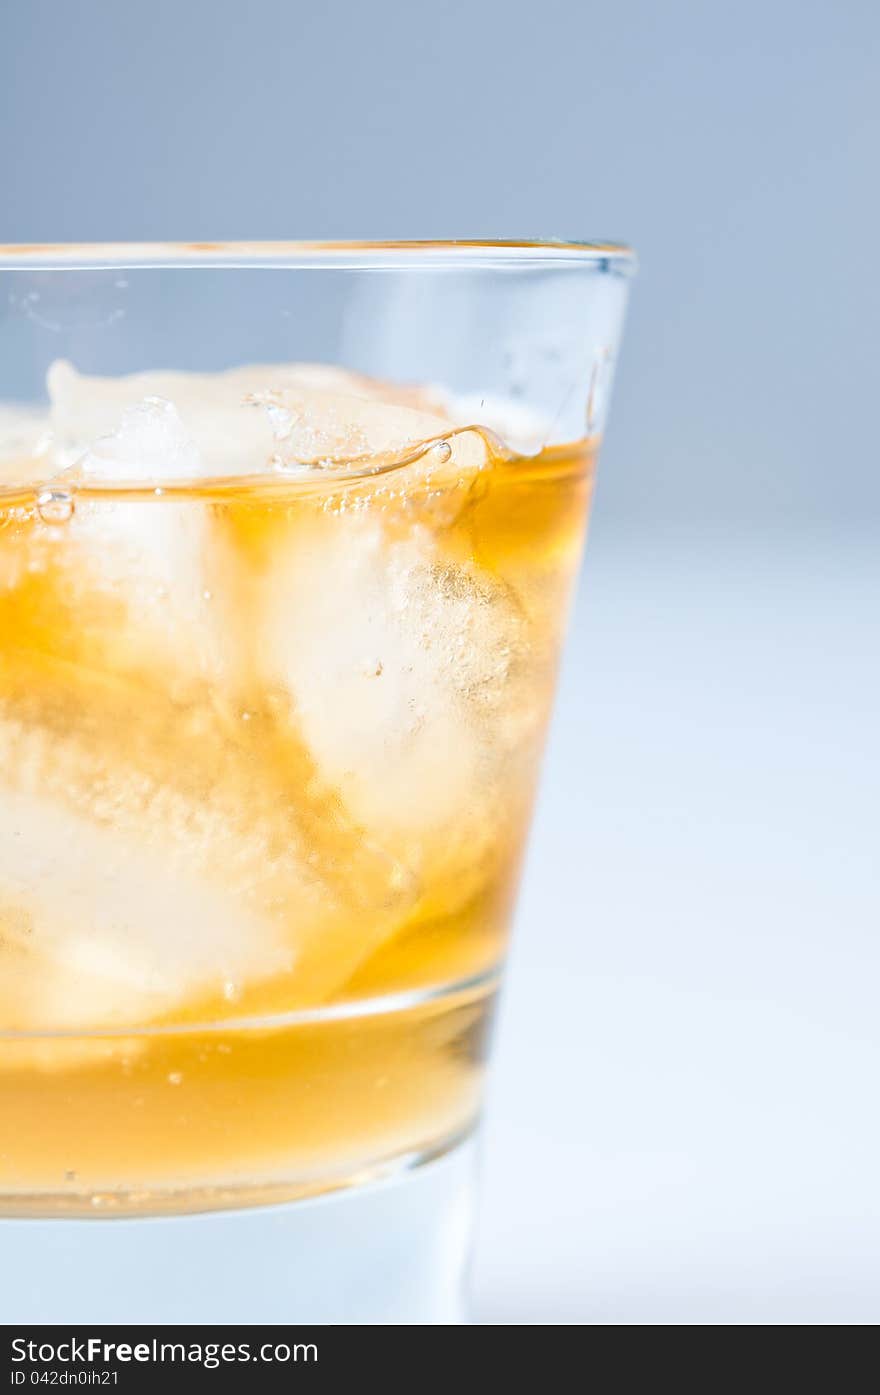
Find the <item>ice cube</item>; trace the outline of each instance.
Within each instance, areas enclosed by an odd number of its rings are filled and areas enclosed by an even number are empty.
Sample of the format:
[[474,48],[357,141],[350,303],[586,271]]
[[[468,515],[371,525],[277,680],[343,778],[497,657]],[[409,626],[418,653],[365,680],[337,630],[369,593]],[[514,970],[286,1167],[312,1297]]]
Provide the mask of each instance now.
[[[88,451],[97,458],[90,463],[101,479],[109,476],[104,466],[126,467],[129,479],[181,478],[183,465],[201,477],[262,474],[278,464],[320,463],[396,453],[445,436],[453,425],[436,394],[382,384],[328,365],[257,365],[217,373],[151,372],[110,379],[81,375],[66,361],[56,361],[48,373],[52,428],[64,464]],[[450,437],[456,468],[477,469],[485,459],[485,449],[475,432]],[[162,402],[173,406],[177,419],[158,413]],[[94,442],[113,436],[116,444],[95,449]],[[141,404],[153,404],[152,416]]]
[[[255,394],[252,400],[274,414],[277,462],[283,465],[340,463],[368,459],[374,469],[387,456],[402,456],[434,441],[443,444],[442,462],[450,466],[448,473],[476,471],[486,463],[486,445],[475,432],[451,433],[448,419],[407,406],[344,393],[292,388]],[[278,421],[283,412],[285,429],[279,432]]]
[[338,789],[345,808],[383,846],[390,848],[421,878],[424,888],[447,874],[458,880],[453,895],[467,896],[481,867],[507,844],[510,821],[519,818],[517,766],[526,758],[539,722],[531,686],[522,680],[527,636],[516,598],[469,560],[447,556],[427,529],[388,530],[382,510],[317,510],[279,536],[265,574],[261,616],[252,623],[259,637],[257,663],[269,683],[280,685],[289,697],[291,717],[325,782]]
[[227,546],[217,585],[232,594],[240,646],[265,688],[285,695],[289,725],[310,755],[324,785],[337,791],[340,805],[377,845],[391,852],[420,880],[422,909],[443,877],[452,899],[471,895],[491,862],[510,850],[522,810],[543,709],[527,681],[527,629],[517,596],[469,557],[466,528],[450,528],[480,494],[483,472],[492,462],[489,444],[480,431],[451,431],[448,420],[410,406],[314,388],[278,390],[261,396],[262,407],[273,411],[290,468],[365,459],[365,476],[337,488],[331,466],[323,488],[291,494],[272,512],[231,505],[218,526]]
[[504,847],[516,800],[501,767],[515,767],[532,727],[518,679],[525,642],[517,599],[465,557],[448,553],[433,531],[435,495],[455,511],[463,507],[490,456],[479,432],[450,432],[448,420],[407,401],[383,401],[363,382],[319,369],[238,370],[218,376],[148,374],[115,381],[86,379],[64,364],[50,375],[55,428],[66,449],[82,449],[78,479],[98,485],[264,470],[279,448],[279,410],[287,459],[311,467],[367,454],[372,464],[411,453],[411,464],[339,492],[291,493],[274,513],[251,500],[212,509],[169,493],[131,500],[82,492],[67,523],[14,531],[3,542],[5,587],[0,620],[16,641],[0,679],[0,923],[15,946],[16,973],[0,980],[0,1020],[66,1028],[138,1022],[216,1008],[219,978],[228,974],[251,1004],[258,986],[280,981],[273,1008],[318,1002],[337,989],[443,871],[465,897],[478,867]]
[[244,984],[291,967],[292,954],[277,928],[233,901],[224,887],[181,869],[172,840],[150,844],[118,833],[38,796],[6,792],[0,805],[0,837],[21,854],[9,863],[0,853],[0,895],[22,930],[19,962],[3,978],[3,989],[14,988],[14,1004],[0,991],[0,1012],[6,1024],[53,1029],[147,1022],[190,998],[209,994],[222,981]]
[[[210,374],[179,372],[144,372],[112,379],[80,374],[66,361],[56,361],[50,368],[47,381],[51,404],[51,422],[62,464],[68,464],[104,438],[119,435],[121,419],[145,401],[171,403],[193,454],[183,459],[193,474],[208,476],[260,474],[269,469],[277,452],[277,437],[271,415],[254,409],[254,404],[289,408],[298,430],[292,446],[301,459],[388,450],[442,433],[450,424],[440,411],[424,411],[425,399],[417,390],[387,387],[329,365],[256,365]],[[124,441],[118,444],[129,478],[178,478],[183,437],[170,417],[165,422],[174,429],[164,438],[155,421],[145,422],[129,420]],[[111,465],[117,459],[112,449],[101,447],[94,467],[103,478],[102,459]],[[142,424],[150,428],[149,440],[138,441]],[[394,408],[389,425],[386,408]]]
[[[55,426],[69,446],[82,394],[84,420],[97,429],[99,422],[113,424],[88,444],[76,437],[76,468],[62,471],[38,499],[39,517],[48,527],[8,534],[0,548],[0,574],[14,585],[16,571],[26,575],[37,610],[43,612],[43,628],[60,637],[88,634],[94,657],[123,669],[135,666],[214,677],[222,667],[224,649],[218,621],[209,602],[204,555],[210,541],[203,507],[181,498],[166,498],[161,490],[148,498],[129,499],[118,493],[99,496],[81,487],[193,478],[199,471],[199,452],[172,403],[157,396],[129,399],[120,411],[116,400],[118,385],[92,379],[88,384],[66,365],[55,365],[49,374],[64,409],[60,421],[56,401]],[[111,407],[101,407],[108,395]]]
[[331,792],[323,791],[310,763],[268,720],[238,723],[237,734],[224,711],[186,712],[169,699],[85,667],[14,653],[0,687],[0,1028],[39,1031],[140,1025],[171,1016],[200,1020],[321,1001],[400,917],[413,890],[394,862],[348,825]]
[[[405,404],[377,399],[384,387],[327,366],[248,367],[216,374],[146,373],[108,380],[82,375],[65,362],[56,362],[48,372],[55,435],[68,452],[81,448],[75,477],[86,484],[167,483],[226,472],[263,473],[273,465],[306,468],[366,457],[370,469],[435,442],[405,479],[405,493],[426,485],[459,508],[461,491],[487,462],[487,444],[477,432],[447,433],[448,421],[410,405],[418,396],[410,389],[398,394]],[[111,638],[118,644],[129,640],[134,616],[147,661],[181,665],[211,679],[229,669],[230,647],[220,603],[210,604],[216,589],[211,576],[223,567],[214,558],[217,531],[207,525],[207,511],[194,500],[182,500],[172,492],[167,497],[157,491],[155,501],[81,498],[64,538],[56,538],[48,564],[66,572],[65,585],[71,597],[97,590],[110,593],[128,610],[128,627],[113,618]],[[396,489],[391,475],[385,493]]]
[[476,425],[489,429],[511,450],[526,456],[534,454],[541,450],[551,439],[553,423],[525,404],[509,398],[482,394],[464,394],[455,396],[444,394],[439,399],[445,414],[459,427]]
[[290,966],[293,952],[278,925],[232,893],[235,877],[220,875],[224,858],[241,863],[243,835],[226,812],[207,800],[201,809],[172,788],[158,786],[147,771],[111,767],[98,740],[92,744],[7,717],[0,722],[3,776],[0,808],[0,961],[0,1019],[4,1026],[47,1029],[84,1028],[149,1021],[191,997],[209,994],[225,982],[247,983]]
[[82,376],[66,361],[56,361],[49,369],[47,382],[51,403],[51,425],[65,460],[85,456],[84,467],[99,478],[113,479],[113,466],[125,472],[115,474],[116,481],[145,480],[152,483],[188,477],[255,473],[267,469],[273,441],[269,425],[249,408],[244,399],[254,385],[247,376],[242,382],[236,374],[139,373],[115,378]]
[[199,474],[200,460],[198,448],[186,431],[174,404],[165,398],[152,395],[125,409],[117,428],[112,434],[99,438],[90,448],[80,462],[80,471],[87,480],[101,479],[113,482],[160,479],[193,479]]

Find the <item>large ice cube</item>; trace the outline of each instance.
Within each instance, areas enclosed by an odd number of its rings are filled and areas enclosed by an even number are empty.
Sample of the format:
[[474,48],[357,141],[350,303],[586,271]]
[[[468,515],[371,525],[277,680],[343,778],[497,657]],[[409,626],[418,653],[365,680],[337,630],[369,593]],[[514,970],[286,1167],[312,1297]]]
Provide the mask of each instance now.
[[[89,379],[60,363],[50,374],[53,424],[64,459],[78,461],[72,485],[166,484],[150,499],[84,490],[67,522],[19,523],[0,540],[3,624],[11,661],[0,675],[0,1024],[85,1029],[223,1009],[222,983],[235,984],[237,1007],[275,1010],[321,1001],[446,878],[452,899],[470,896],[491,860],[510,848],[537,720],[526,671],[529,641],[517,598],[446,537],[443,528],[465,510],[491,455],[480,432],[456,432],[432,400],[319,367],[252,368],[217,375],[147,374],[116,380]],[[292,472],[289,491],[273,506],[246,494],[221,506],[179,496],[173,486],[205,476],[259,474],[278,466]],[[333,468],[352,459],[389,472],[337,488]]]
[[291,716],[325,781],[336,787],[346,808],[383,845],[392,848],[418,875],[429,901],[441,877],[451,879],[443,894],[453,901],[468,898],[494,858],[511,846],[511,829],[522,816],[520,770],[531,758],[540,718],[532,683],[525,680],[528,640],[517,599],[470,560],[447,554],[427,529],[415,524],[406,532],[377,508],[319,509],[287,527],[266,566],[261,616],[252,623],[260,641],[258,662],[267,680],[281,685],[289,698]]
[[270,425],[249,409],[244,401],[248,388],[223,374],[203,375],[169,372],[137,373],[116,378],[92,377],[78,373],[68,362],[58,360],[49,369],[47,382],[51,403],[51,426],[63,461],[79,460],[86,478],[151,482],[204,475],[253,472],[265,467],[273,445]]
[[[259,998],[274,1010],[322,1000],[348,977],[366,953],[403,919],[417,892],[418,877],[382,834],[346,808],[333,769],[325,770],[294,719],[272,707],[273,671],[252,671],[249,648],[234,621],[238,599],[250,589],[247,565],[224,575],[215,522],[203,502],[176,497],[172,490],[149,498],[81,491],[67,520],[17,519],[1,540],[3,582],[0,615],[7,661],[0,677],[0,931],[5,942],[0,987],[0,1024],[37,1029],[123,1026],[181,1013],[239,1010],[254,1005],[254,990],[278,980],[279,993]],[[188,422],[155,383],[85,383],[70,371],[54,388],[69,443],[96,432],[75,477],[86,485],[188,478],[205,463]],[[387,408],[354,396],[368,410],[352,414],[369,450],[407,444],[423,418],[407,407]],[[308,401],[299,386],[300,429],[336,430],[350,418],[319,388]],[[237,995],[233,1009],[217,996],[228,980]],[[241,420],[265,422],[268,413],[246,406]]]
[[[63,586],[70,598],[100,590],[116,599],[109,636],[115,645],[128,645],[134,616],[146,660],[165,659],[211,678],[227,672],[231,657],[226,617],[214,595],[216,531],[207,525],[204,506],[174,494],[173,485],[203,476],[261,474],[274,467],[309,470],[356,459],[378,469],[435,440],[400,489],[392,472],[384,494],[430,488],[455,508],[488,457],[486,443],[476,431],[444,434],[449,422],[425,410],[418,394],[412,389],[386,390],[396,400],[379,399],[386,387],[326,365],[255,366],[214,374],[172,372],[135,374],[116,379],[88,377],[60,360],[48,372],[53,426],[65,459],[79,452],[71,481],[92,485],[163,482],[153,498],[81,497],[63,536],[56,534],[46,564],[67,572]],[[129,610],[128,632],[114,612],[122,604]]]
[[443,448],[438,458],[449,467],[447,473],[476,471],[486,463],[486,445],[477,432],[454,433],[448,419],[407,405],[350,394],[311,388],[292,387],[253,395],[254,404],[264,406],[270,414],[276,441],[272,462],[283,467],[300,464],[327,465],[350,461],[363,462],[367,468],[381,468],[387,457],[405,456],[434,441]]
[[102,672],[40,656],[13,654],[0,686],[0,1028],[48,1030],[141,1024],[172,1015],[200,1019],[261,1010],[284,1010],[323,999],[402,915],[414,889],[398,865],[353,827],[319,780],[307,755],[264,713],[234,713],[213,707],[191,710],[169,698]]
[[[96,729],[115,715],[90,675],[77,675],[54,695],[54,702],[66,705],[81,729],[72,736],[53,725],[45,666],[29,665],[29,676],[42,682],[42,702],[17,703],[5,694],[4,709],[44,709],[41,725],[5,716],[0,721],[0,749],[3,773],[0,800],[0,1006],[1,1024],[35,1029],[146,1022],[192,997],[221,995],[223,983],[245,984],[290,966],[294,952],[279,925],[238,892],[241,873],[261,855],[220,797],[196,803],[189,792],[161,782],[163,758],[158,752],[156,773],[140,757],[128,764],[118,751],[119,732],[87,736],[76,698],[94,697],[93,721]],[[138,723],[137,692],[131,691],[131,722]]]
[[530,407],[515,399],[477,394],[446,395],[440,397],[438,404],[453,423],[461,427],[477,425],[490,430],[510,449],[524,455],[535,454],[548,444],[552,436],[553,423]]
[[[47,795],[45,788],[4,788],[0,802],[0,922],[6,950],[0,982],[0,1017],[5,1025],[46,1028],[147,1022],[192,997],[217,996],[225,982],[241,985],[291,967],[293,954],[278,925],[254,912],[204,866],[205,847],[175,837],[173,825],[162,826],[158,816],[165,800],[156,795],[156,817],[144,819],[140,830],[122,830]],[[39,761],[56,769],[61,752],[39,733],[12,732],[17,746],[46,742]],[[226,849],[235,831],[215,825],[210,831],[213,861]],[[191,826],[190,838],[202,835],[193,809],[182,816]]]
[[[67,361],[55,361],[48,374],[52,426],[61,463],[79,460],[87,476],[109,479],[111,466],[126,470],[115,479],[157,481],[185,476],[184,460],[192,478],[265,473],[279,463],[307,462],[396,451],[443,434],[451,424],[437,399],[413,389],[390,387],[328,365],[256,365],[209,374],[174,371],[137,373],[116,378],[81,375]],[[460,448],[473,453],[476,444],[468,439]],[[163,434],[162,404],[166,411],[165,425],[175,428]],[[115,436],[115,447],[101,439]]]
[[173,403],[163,397],[131,395],[125,380],[84,379],[67,365],[57,364],[50,370],[56,462],[65,465],[46,491],[49,508],[39,499],[39,512],[47,526],[41,531],[36,524],[27,537],[11,535],[0,550],[3,571],[19,566],[35,600],[42,585],[45,625],[70,638],[80,634],[96,660],[121,666],[200,674],[208,680],[223,670],[224,646],[206,582],[205,553],[210,541],[204,510],[195,501],[166,497],[161,490],[135,499],[118,492],[96,495],[79,487],[191,480],[199,474],[201,455]]
[[129,480],[176,479],[195,479],[199,474],[200,460],[198,448],[184,427],[174,403],[160,396],[148,396],[124,409],[115,431],[95,440],[80,462],[80,471],[87,481],[102,480],[112,483]]

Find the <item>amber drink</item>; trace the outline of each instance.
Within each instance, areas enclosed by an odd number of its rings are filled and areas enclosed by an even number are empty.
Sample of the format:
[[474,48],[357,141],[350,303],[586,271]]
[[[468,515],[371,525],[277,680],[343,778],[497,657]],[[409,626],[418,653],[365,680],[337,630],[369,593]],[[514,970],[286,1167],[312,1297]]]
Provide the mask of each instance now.
[[[107,250],[92,268],[88,253],[7,253],[11,283],[30,285],[32,315],[60,298],[62,331],[45,349],[29,393],[5,392],[0,412],[0,1130],[0,1233],[29,1256],[6,1311],[35,1321],[124,1320],[143,1316],[143,1291],[109,1292],[98,1271],[150,1265],[148,1232],[179,1248],[184,1285],[152,1299],[155,1320],[459,1321],[470,1162],[492,1021],[571,590],[579,559],[629,262],[617,249],[438,244],[406,248],[180,249]],[[369,354],[376,288],[347,310],[351,355],[282,356],[277,336],[226,326],[223,356],[153,358],[154,345],[99,353],[61,293],[64,275],[92,275],[111,304],[141,277],[300,276],[421,276],[438,306],[444,270],[463,282],[503,271],[511,279],[555,272],[606,296],[591,337],[586,291],[581,356],[555,351],[574,402],[529,392],[528,371],[510,355],[482,392],[477,354],[466,383],[426,352]],[[193,1298],[213,1245],[222,1264],[248,1267],[273,1235],[286,1253],[262,1285],[225,1286],[214,1304]],[[66,1310],[49,1274],[92,1239],[84,1288]],[[379,1294],[367,1282],[369,1251],[382,1280]],[[346,1273],[353,1229],[363,1240]]]

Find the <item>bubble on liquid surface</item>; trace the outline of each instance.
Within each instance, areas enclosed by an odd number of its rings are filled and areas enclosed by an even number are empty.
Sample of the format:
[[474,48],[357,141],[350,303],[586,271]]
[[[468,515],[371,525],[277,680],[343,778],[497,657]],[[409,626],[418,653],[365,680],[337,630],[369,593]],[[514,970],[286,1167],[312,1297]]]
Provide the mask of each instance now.
[[72,495],[69,491],[61,489],[45,489],[37,496],[37,509],[42,521],[48,524],[63,524],[69,521],[74,511],[74,501]]

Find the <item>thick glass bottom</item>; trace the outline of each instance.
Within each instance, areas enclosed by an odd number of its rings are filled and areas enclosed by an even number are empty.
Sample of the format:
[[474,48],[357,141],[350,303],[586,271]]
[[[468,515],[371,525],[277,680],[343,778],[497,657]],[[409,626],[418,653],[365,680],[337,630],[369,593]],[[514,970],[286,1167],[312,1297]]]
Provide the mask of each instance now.
[[487,1039],[497,983],[495,971],[475,977],[387,996],[358,998],[303,1011],[209,1024],[185,1024],[120,1034],[7,1035],[0,1042],[0,1216],[38,1218],[107,1215],[138,1217],[285,1203],[383,1175],[407,1160],[436,1156],[471,1131],[479,1106]]
[[464,1287],[472,1225],[475,1143],[471,1140],[429,1160],[407,1158],[384,1180],[293,1203],[178,1216],[0,1221],[0,1313],[7,1324],[265,1324],[456,1324],[466,1321]]

